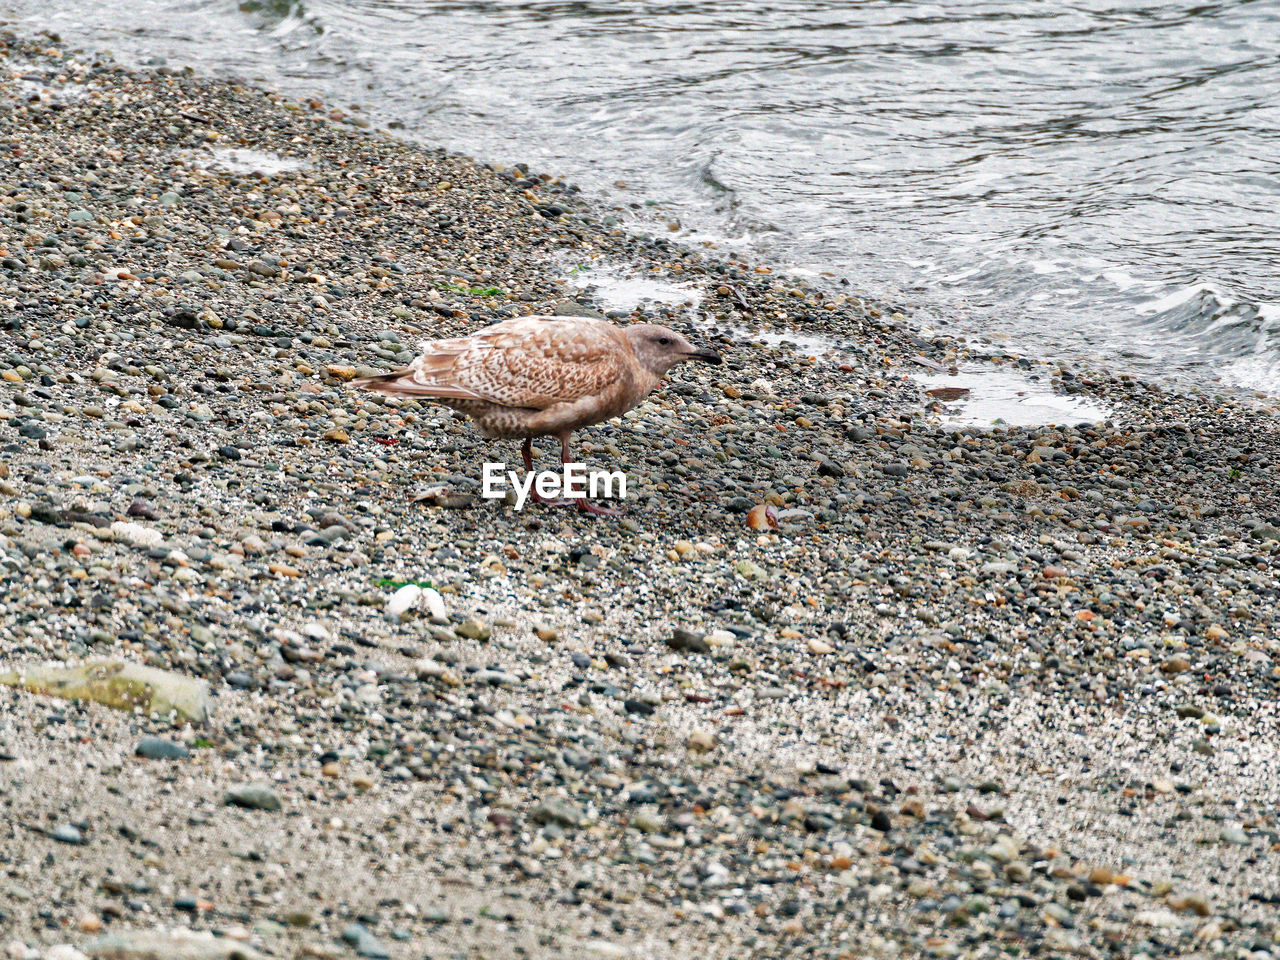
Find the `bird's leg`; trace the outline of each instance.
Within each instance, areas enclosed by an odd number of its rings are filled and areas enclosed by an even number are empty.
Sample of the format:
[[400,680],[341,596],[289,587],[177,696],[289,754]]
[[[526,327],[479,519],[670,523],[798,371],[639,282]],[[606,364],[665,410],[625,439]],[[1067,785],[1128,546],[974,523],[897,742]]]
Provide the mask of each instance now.
[[[566,498],[554,499],[548,499],[538,494],[534,488],[535,484],[531,484],[529,490],[529,499],[536,503],[552,506],[568,506],[572,501]],[[534,473],[532,454],[531,438],[526,437],[522,446],[522,454],[527,475]]]
[[[625,511],[619,508],[611,508],[596,504],[586,497],[576,498],[576,503],[580,511],[605,516],[620,517],[624,515]],[[561,455],[562,465],[571,463],[569,448],[569,433],[561,434]]]

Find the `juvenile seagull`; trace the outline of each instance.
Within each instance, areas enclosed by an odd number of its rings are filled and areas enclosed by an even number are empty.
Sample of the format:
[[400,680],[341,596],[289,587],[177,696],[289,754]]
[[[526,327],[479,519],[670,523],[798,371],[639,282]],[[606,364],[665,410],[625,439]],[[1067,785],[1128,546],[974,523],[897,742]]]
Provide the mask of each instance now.
[[[422,354],[405,369],[352,381],[355,385],[393,396],[431,398],[472,418],[486,438],[523,439],[522,452],[526,471],[533,471],[531,439],[549,435],[561,440],[561,463],[570,463],[569,438],[572,431],[622,415],[643,401],[660,383],[663,375],[682,360],[698,360],[719,365],[721,358],[713,351],[696,348],[669,327],[642,323],[623,328],[604,321],[578,317],[530,316],[507,320],[482,329],[469,336],[425,342]],[[616,516],[619,512],[576,498],[579,510]],[[547,502],[533,493],[534,501]]]

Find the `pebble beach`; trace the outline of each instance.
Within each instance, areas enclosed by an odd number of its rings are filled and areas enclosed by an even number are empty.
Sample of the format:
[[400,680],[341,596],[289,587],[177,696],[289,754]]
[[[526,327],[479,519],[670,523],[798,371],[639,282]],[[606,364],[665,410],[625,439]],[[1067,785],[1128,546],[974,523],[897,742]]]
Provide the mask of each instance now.
[[[278,957],[485,958],[1279,957],[1280,665],[1276,575],[1280,557],[1280,435],[1272,399],[1208,394],[1003,350],[914,322],[912,305],[820,285],[669,238],[628,204],[587,198],[549,173],[431,150],[370,127],[359,113],[171,69],[129,73],[103,53],[0,32],[0,864],[0,950],[15,960]],[[663,323],[724,356],[721,368],[681,367],[645,405],[575,437],[575,453],[588,465],[627,472],[624,519],[480,497],[485,462],[519,463],[518,445],[488,441],[444,408],[352,390],[350,380],[406,365],[422,340],[462,335],[504,318],[544,312]],[[57,696],[42,675],[102,663],[151,667],[196,699],[184,710]],[[978,406],[993,381],[1005,402]]]

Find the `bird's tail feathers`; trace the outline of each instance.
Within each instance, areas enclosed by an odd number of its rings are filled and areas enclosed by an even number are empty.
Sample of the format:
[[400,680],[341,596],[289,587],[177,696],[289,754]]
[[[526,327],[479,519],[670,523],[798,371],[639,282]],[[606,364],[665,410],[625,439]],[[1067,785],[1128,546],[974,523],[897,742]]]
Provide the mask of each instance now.
[[441,399],[479,399],[473,392],[455,386],[426,383],[416,375],[420,372],[412,368],[406,368],[388,373],[356,378],[350,381],[351,385],[392,396],[412,396]]
[[351,386],[382,392],[392,392],[395,388],[396,381],[409,378],[412,374],[412,370],[406,368],[388,373],[359,377],[350,381]]

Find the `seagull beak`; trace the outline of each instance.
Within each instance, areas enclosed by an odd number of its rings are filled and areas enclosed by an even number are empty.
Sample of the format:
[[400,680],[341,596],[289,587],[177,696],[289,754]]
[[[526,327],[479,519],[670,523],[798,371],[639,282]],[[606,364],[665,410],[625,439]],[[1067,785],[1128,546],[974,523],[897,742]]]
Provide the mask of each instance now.
[[704,349],[702,350],[694,350],[686,355],[687,359],[702,361],[711,364],[718,365],[722,363],[722,358],[713,351]]

